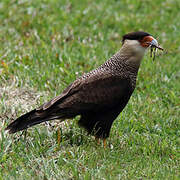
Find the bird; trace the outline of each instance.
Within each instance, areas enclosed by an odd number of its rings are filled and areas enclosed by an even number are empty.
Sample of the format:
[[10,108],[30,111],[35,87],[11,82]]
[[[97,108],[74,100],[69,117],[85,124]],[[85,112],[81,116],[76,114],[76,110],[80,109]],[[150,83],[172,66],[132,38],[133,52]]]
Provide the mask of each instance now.
[[136,81],[140,65],[144,55],[148,48],[155,49],[159,49],[163,50],[158,44],[157,40],[149,33],[142,31],[126,33],[122,38],[122,46],[119,51],[97,68],[79,77],[73,82],[58,96],[45,103],[39,107],[21,116],[7,126],[6,130],[8,130],[10,134],[18,132],[40,123],[57,119],[61,121],[72,118],[72,119],[80,114],[80,118],[78,122],[79,126],[85,128],[89,134],[93,135],[97,139],[103,139],[104,144],[109,136],[112,125],[114,121],[126,106],[136,86]]

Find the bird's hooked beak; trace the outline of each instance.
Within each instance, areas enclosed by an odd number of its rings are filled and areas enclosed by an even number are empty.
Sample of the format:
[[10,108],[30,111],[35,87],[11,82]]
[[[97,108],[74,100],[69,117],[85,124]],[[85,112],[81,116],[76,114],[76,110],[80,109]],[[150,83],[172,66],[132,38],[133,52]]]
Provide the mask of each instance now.
[[154,37],[150,36],[145,36],[144,38],[140,40],[140,43],[142,47],[149,48],[149,47],[152,48],[163,50],[163,48],[158,45],[158,42]]
[[158,43],[156,39],[154,37],[150,43],[151,46],[158,46]]
[[157,49],[163,50],[163,48],[158,45],[158,42],[154,37],[150,43],[149,43],[151,48],[153,48],[153,47]]
[[163,48],[158,45],[158,41],[154,38],[150,41],[152,42],[149,42],[149,46],[151,50],[150,51],[150,56],[151,58],[153,53],[153,60],[155,60],[155,56],[157,51],[157,49],[163,50]]

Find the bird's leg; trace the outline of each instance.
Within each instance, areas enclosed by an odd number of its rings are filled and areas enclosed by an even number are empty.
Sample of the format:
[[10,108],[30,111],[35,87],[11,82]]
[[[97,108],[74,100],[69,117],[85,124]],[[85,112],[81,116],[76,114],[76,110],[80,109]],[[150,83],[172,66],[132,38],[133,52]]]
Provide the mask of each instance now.
[[106,142],[106,139],[103,139],[103,145],[105,149],[107,144]]
[[61,137],[61,132],[60,128],[58,128],[57,133],[57,141],[58,145],[60,145]]
[[[103,146],[105,149],[107,145],[106,140],[104,137],[103,142]],[[100,144],[100,138],[96,137],[95,138],[95,139],[98,145]]]
[[95,137],[95,139],[98,145],[100,144],[100,139],[97,137]]
[[27,133],[27,129],[23,130],[25,131],[24,139],[26,142]]

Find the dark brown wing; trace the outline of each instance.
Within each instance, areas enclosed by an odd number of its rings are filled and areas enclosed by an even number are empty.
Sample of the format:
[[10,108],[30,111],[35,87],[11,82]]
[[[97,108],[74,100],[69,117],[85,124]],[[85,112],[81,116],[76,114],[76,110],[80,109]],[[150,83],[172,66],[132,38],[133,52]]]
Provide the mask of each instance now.
[[78,80],[75,81],[71,84],[58,96],[57,96],[46,103],[45,103],[41,106],[38,108],[35,109],[38,110],[45,110],[49,108],[55,104],[56,102],[60,102],[59,103],[65,98],[68,96],[72,95],[73,94],[78,91],[78,87],[79,87],[81,82]]
[[126,96],[130,96],[131,95],[133,90],[132,90],[130,81],[131,80],[126,77],[121,77],[110,74],[112,73],[105,72],[101,72],[103,73],[93,74],[84,78],[83,77],[78,79],[64,90],[62,94],[56,97],[39,108],[38,110],[45,110],[52,107],[52,106],[56,106],[56,109],[69,109],[80,112],[84,110],[86,110],[90,111],[97,108],[100,109],[104,107],[111,107],[120,102],[122,98]]

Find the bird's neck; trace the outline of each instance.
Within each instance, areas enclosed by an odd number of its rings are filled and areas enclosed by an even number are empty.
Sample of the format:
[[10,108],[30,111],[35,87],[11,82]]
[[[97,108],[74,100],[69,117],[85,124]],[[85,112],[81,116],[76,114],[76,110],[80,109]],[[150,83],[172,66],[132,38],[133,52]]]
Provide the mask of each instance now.
[[124,44],[118,53],[121,58],[120,61],[124,61],[122,62],[124,63],[130,67],[131,67],[138,70],[140,66],[140,64],[145,53],[145,48],[144,48],[138,44],[134,44],[137,42],[132,42],[131,40],[131,44],[127,42]]

